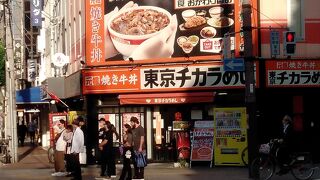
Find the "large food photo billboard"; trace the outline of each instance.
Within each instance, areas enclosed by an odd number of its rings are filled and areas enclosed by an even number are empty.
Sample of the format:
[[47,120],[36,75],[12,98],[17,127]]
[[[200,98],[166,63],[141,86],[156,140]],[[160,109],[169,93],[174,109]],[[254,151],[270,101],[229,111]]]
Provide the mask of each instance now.
[[228,45],[231,51],[237,49],[235,45],[235,30],[239,25],[235,19],[240,19],[235,17],[239,16],[238,12],[239,8],[238,1],[232,0],[136,0],[132,1],[124,0],[109,0],[97,1],[86,1],[86,53],[87,65],[91,66],[108,64],[109,62],[122,61],[152,61],[171,58],[176,59],[183,59],[191,57],[195,59],[212,59],[213,56],[221,57],[221,51],[223,47],[223,42],[222,37],[230,32]]

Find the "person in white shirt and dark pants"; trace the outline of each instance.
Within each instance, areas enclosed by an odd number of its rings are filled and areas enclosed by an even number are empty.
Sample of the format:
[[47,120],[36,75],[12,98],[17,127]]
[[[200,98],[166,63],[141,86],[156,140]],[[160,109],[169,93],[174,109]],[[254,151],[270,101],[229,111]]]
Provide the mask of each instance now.
[[72,174],[75,180],[82,180],[81,169],[79,158],[79,153],[83,152],[84,150],[84,136],[83,132],[79,126],[79,121],[77,117],[72,123],[74,131],[71,145],[71,149],[70,153],[71,153],[70,157],[71,161],[71,167],[73,167],[73,174]]
[[54,160],[55,164],[54,162],[55,172],[51,174],[53,175],[51,176],[64,176],[65,174],[64,154],[65,153],[66,143],[63,139],[65,128],[65,121],[62,119],[61,118],[57,124],[57,126],[59,131],[55,138],[55,145]]

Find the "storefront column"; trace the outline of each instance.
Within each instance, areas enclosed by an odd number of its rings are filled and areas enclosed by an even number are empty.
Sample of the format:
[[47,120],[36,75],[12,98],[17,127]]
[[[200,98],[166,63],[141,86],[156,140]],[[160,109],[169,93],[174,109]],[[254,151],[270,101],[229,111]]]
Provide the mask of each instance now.
[[94,164],[95,162],[95,160],[92,153],[93,153],[93,150],[97,150],[95,149],[98,137],[98,122],[97,118],[98,116],[97,112],[98,112],[97,108],[97,104],[98,100],[96,97],[97,96],[90,95],[92,96],[87,96],[85,97],[85,101],[87,112],[87,143],[86,147],[87,157],[87,163],[90,164]]
[[146,149],[148,153],[147,154],[147,159],[151,159],[153,154],[152,148],[153,144],[152,142],[153,134],[153,123],[152,125],[153,119],[152,112],[150,107],[147,107],[146,110],[146,140],[147,149]]

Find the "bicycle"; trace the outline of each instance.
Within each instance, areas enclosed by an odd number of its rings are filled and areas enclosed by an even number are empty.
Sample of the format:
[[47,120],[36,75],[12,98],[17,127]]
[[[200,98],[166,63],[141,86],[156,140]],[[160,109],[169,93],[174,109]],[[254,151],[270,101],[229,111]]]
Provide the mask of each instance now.
[[248,165],[248,147],[245,147],[242,151],[241,155],[241,159],[245,167],[249,166]]
[[[273,176],[276,169],[276,165],[280,165],[277,159],[277,155],[279,150],[279,144],[278,140],[272,140],[267,144],[261,144],[259,151],[259,156],[254,159],[250,167],[250,170],[253,175],[255,179],[266,180],[270,179]],[[315,171],[311,158],[310,152],[295,152],[290,155],[290,162],[287,168],[296,179],[301,180],[307,180],[311,178]]]
[[8,149],[9,145],[9,143],[11,140],[11,136],[7,136],[9,137],[6,139],[1,139],[0,142],[1,157],[0,161],[5,164],[11,163],[11,159],[12,157],[10,154],[10,150]]

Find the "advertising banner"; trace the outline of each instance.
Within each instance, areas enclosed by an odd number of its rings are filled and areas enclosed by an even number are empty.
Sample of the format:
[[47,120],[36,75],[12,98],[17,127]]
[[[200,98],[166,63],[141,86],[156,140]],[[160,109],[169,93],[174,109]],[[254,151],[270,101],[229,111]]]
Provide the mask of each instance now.
[[211,57],[221,58],[223,43],[224,34],[230,37],[230,50],[237,56],[243,44],[239,40],[236,46],[236,37],[240,37],[240,33],[241,24],[239,0],[189,1],[191,0],[123,0],[119,1],[113,0],[103,0],[101,1],[86,1],[86,29],[87,49],[86,54],[88,66],[97,66],[106,64],[117,61],[122,61],[135,60],[142,61],[152,61],[171,58],[176,59],[182,59],[191,57],[194,59],[201,59]]
[[[94,94],[111,93],[118,92],[116,93],[135,92],[158,92],[171,90],[172,91],[183,91],[193,89],[208,89],[231,88],[244,88],[245,80],[245,72],[228,71],[224,71],[222,62],[216,62],[218,63],[206,64],[199,64],[184,66],[185,65],[176,66],[165,66],[143,67],[138,67],[132,70],[125,68],[114,69],[105,70],[107,69],[85,70],[82,72],[83,92],[85,94],[93,93]],[[258,72],[256,71],[255,80],[258,76]],[[258,87],[258,79],[256,84]]]
[[266,86],[269,87],[320,87],[320,60],[275,60],[273,61],[266,61]]

